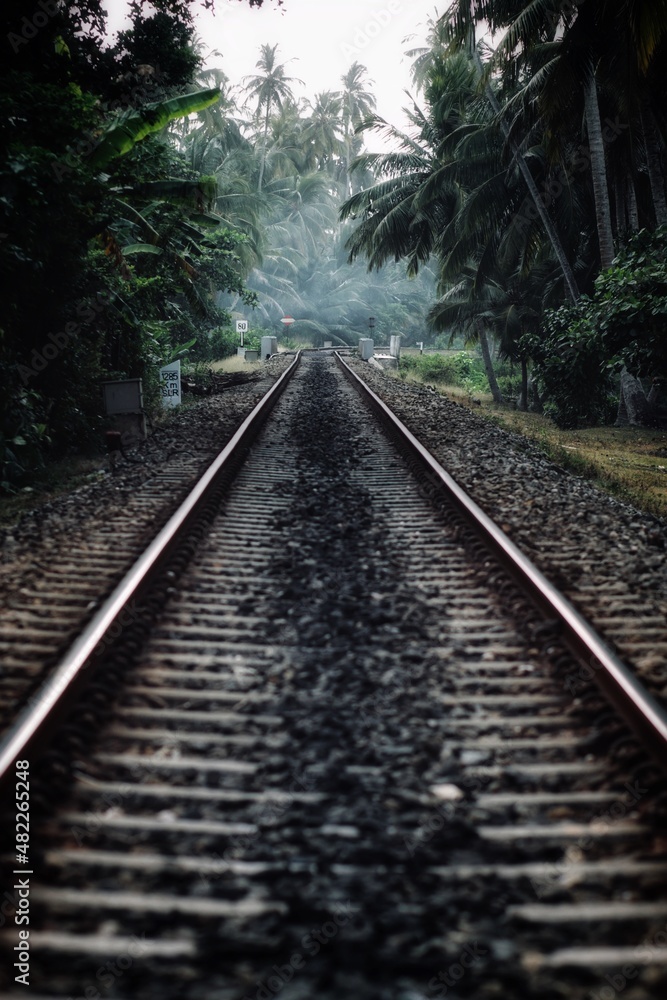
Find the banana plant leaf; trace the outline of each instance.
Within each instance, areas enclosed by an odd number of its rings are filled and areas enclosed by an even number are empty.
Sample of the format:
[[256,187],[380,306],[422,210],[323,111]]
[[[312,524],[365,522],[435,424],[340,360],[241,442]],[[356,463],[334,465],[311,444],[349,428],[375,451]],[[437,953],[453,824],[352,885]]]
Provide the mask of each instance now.
[[109,128],[103,135],[90,157],[91,166],[96,169],[105,167],[110,161],[129,152],[135,144],[149,134],[160,130],[173,120],[207,108],[218,101],[220,97],[220,88],[211,88],[180,96],[164,101],[149,104]]
[[169,360],[170,362],[187,353],[197,342],[197,336],[186,342],[173,348],[171,352]]
[[209,228],[215,228],[226,222],[222,217],[213,215],[209,213],[198,213],[196,214],[191,214],[190,219],[199,225]]
[[126,202],[119,202],[124,214],[127,219],[141,230],[144,237],[144,242],[149,242],[154,245],[158,243],[160,237],[158,232],[150,223],[146,218],[144,214],[140,213]]
[[130,254],[147,253],[157,255],[162,255],[162,249],[151,244],[141,243],[135,243],[122,247],[123,256]]

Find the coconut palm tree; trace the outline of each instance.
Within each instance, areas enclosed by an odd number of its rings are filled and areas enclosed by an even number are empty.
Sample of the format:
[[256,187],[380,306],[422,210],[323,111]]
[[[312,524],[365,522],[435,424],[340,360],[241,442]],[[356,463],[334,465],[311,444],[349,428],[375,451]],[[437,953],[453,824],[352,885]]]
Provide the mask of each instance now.
[[267,143],[271,114],[274,108],[281,109],[285,101],[293,101],[293,95],[290,85],[295,82],[304,83],[296,78],[285,76],[285,63],[280,64],[276,62],[277,44],[272,46],[267,43],[262,45],[260,58],[256,64],[259,73],[245,78],[247,80],[246,89],[249,95],[256,103],[256,115],[258,119],[263,115],[263,136],[262,147],[264,152],[261,157],[258,184],[258,190],[262,190]]
[[[616,203],[616,231],[622,229],[624,221],[637,225],[636,185],[647,171],[655,222],[667,218],[661,145],[665,145],[657,127],[665,87],[653,74],[659,52],[664,51],[667,31],[667,5],[646,0],[582,0],[575,4],[566,0],[536,0],[520,8],[506,0],[486,0],[472,8],[462,0],[453,4],[445,17],[459,39],[482,19],[496,31],[507,29],[491,62],[513,80],[522,82],[524,92],[519,95],[524,110],[542,118],[541,127],[553,137],[575,136],[581,115],[585,119],[587,135],[586,158],[589,162],[598,236],[600,266],[608,268],[614,256],[614,239],[610,193],[613,189]],[[628,132],[623,141],[606,140],[600,121],[601,107]]]
[[464,124],[469,109],[468,98],[475,98],[472,89],[473,73],[464,54],[448,58],[442,65],[441,93],[449,88],[459,96],[447,106],[434,100],[434,92],[430,93],[426,110],[415,103],[408,113],[410,131],[401,131],[376,115],[366,118],[359,131],[373,131],[395,144],[396,152],[361,154],[352,165],[353,172],[359,169],[371,171],[377,179],[375,183],[350,197],[340,208],[341,220],[361,219],[347,243],[351,261],[361,254],[367,257],[370,270],[380,268],[387,260],[405,259],[409,276],[416,276],[421,265],[440,250],[442,236],[461,207],[461,190],[456,179],[445,175],[439,153],[440,146],[450,134]]
[[342,111],[344,154],[344,192],[346,197],[353,193],[351,177],[351,165],[354,158],[361,152],[361,143],[355,132],[364,121],[375,113],[376,99],[370,90],[366,89],[368,85],[365,79],[367,72],[366,67],[355,61],[341,78],[342,88],[340,95]]
[[342,101],[339,95],[331,91],[326,91],[316,95],[314,102],[306,101],[305,105],[308,115],[305,121],[302,136],[304,144],[320,169],[333,173],[337,164],[346,152],[345,146],[342,113]]

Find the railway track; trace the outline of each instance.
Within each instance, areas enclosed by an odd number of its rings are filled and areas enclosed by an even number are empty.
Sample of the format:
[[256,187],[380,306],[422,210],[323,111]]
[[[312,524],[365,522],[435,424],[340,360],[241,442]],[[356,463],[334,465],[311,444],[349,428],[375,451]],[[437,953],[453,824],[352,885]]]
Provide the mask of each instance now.
[[[445,502],[425,461],[396,447],[331,356],[306,357],[275,391],[273,413],[251,448],[247,431],[238,434],[247,459],[227,473],[223,462],[207,528],[190,514],[190,543],[164,529],[165,560],[153,573],[154,591],[124,589],[137,612],[112,644],[103,640],[105,624],[76,654],[88,684],[82,701],[49,745],[47,713],[18,729],[4,744],[3,765],[24,758],[34,761],[29,888],[29,978],[32,997],[197,998],[201,1000],[336,998],[415,1000],[428,997],[659,998],[667,990],[666,788],[662,770],[664,717],[610,656],[610,693],[637,731],[634,736],[596,687],[572,696],[565,683],[574,666],[565,638],[583,655],[583,635],[536,611],[469,526],[457,502]],[[1,941],[9,955],[18,943],[9,890]],[[9,997],[24,995],[9,962],[1,985]],[[59,688],[76,688],[73,670]]]
[[[119,580],[141,554],[157,530],[178,507],[220,449],[220,441],[232,436],[236,427],[271,385],[285,362],[275,358],[259,380],[254,372],[249,376],[258,383],[250,389],[227,388],[222,401],[208,400],[203,407],[206,417],[190,414],[190,423],[200,430],[180,435],[173,425],[160,427],[144,448],[136,451],[131,463],[124,464],[111,483],[103,482],[33,513],[23,528],[24,545],[13,540],[0,548],[0,660],[0,735],[10,723],[19,704],[48,677],[58,659]],[[26,534],[32,539],[28,547],[25,543]]]

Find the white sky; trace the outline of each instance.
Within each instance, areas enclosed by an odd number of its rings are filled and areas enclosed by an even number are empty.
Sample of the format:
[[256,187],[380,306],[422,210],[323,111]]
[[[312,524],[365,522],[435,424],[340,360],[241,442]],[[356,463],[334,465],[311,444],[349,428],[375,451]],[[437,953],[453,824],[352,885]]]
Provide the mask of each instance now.
[[[208,64],[221,66],[232,83],[241,83],[243,77],[254,74],[261,43],[279,44],[278,55],[280,62],[287,62],[286,74],[304,80],[305,87],[294,84],[295,94],[311,97],[318,91],[339,89],[341,77],[355,60],[366,66],[377,101],[379,114],[400,127],[403,123],[400,109],[408,102],[403,90],[411,89],[410,64],[403,50],[423,43],[427,20],[447,8],[446,0],[425,0],[285,0],[281,8],[273,0],[265,0],[262,8],[250,8],[246,0],[215,0],[215,17],[202,8],[196,14],[197,32],[207,50],[218,49],[223,59],[211,59]],[[107,0],[110,33],[123,26],[127,0]]]

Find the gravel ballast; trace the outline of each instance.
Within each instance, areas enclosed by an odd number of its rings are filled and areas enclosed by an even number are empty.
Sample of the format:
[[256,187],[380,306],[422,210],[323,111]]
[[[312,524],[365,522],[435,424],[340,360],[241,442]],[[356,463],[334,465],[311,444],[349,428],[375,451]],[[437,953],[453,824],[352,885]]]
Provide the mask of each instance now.
[[[605,495],[588,482],[554,465],[527,439],[496,426],[462,406],[429,389],[405,383],[356,359],[350,359],[351,368],[374,390],[484,510],[598,628],[638,672],[664,704],[667,700],[667,565],[665,559],[667,527],[663,521]],[[572,694],[583,688],[593,672],[583,668],[577,676],[566,679]]]
[[264,364],[257,381],[231,387],[181,410],[158,428],[140,447],[128,451],[128,458],[120,460],[116,473],[62,495],[25,513],[17,524],[0,532],[0,649],[3,665],[0,675],[0,729],[8,725],[21,702],[46,677],[62,651],[182,501],[190,489],[247,416],[294,359],[284,354]]

